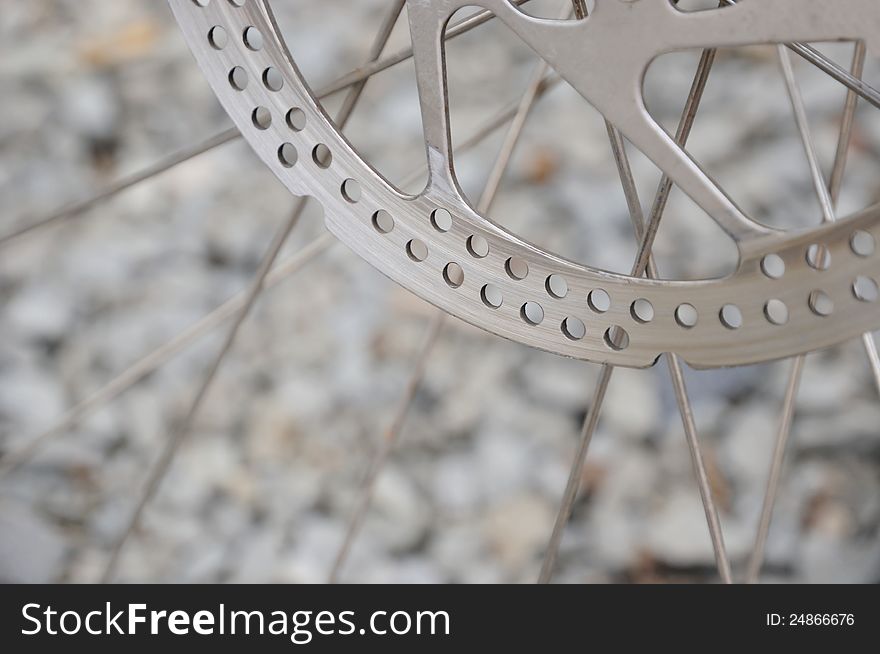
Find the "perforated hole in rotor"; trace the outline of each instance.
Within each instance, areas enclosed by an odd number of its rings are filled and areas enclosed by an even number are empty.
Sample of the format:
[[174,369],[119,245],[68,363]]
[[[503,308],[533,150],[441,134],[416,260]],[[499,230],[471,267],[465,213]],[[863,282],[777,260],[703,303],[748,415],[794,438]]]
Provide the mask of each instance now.
[[686,329],[690,329],[696,326],[698,322],[698,313],[696,308],[692,305],[688,303],[683,303],[678,306],[675,311],[675,319],[678,325]]
[[332,162],[332,154],[329,148],[323,144],[318,144],[313,148],[312,157],[315,164],[324,169],[329,168]]
[[296,163],[298,159],[298,154],[296,148],[290,143],[283,143],[278,150],[278,158],[281,164],[286,167],[289,168],[293,167]]
[[499,308],[503,302],[503,296],[499,288],[492,284],[485,284],[481,290],[481,297],[483,302],[489,307],[495,309]]
[[558,274],[553,274],[548,277],[545,283],[546,290],[553,298],[562,299],[567,296],[569,288],[565,278]]
[[568,338],[575,341],[582,340],[586,334],[586,327],[582,320],[575,317],[569,316],[563,320],[561,327],[563,334]]
[[212,47],[217,50],[222,50],[228,45],[228,34],[222,26],[214,26],[209,30],[208,37],[209,42]]
[[587,301],[590,308],[597,313],[606,313],[611,307],[611,300],[609,295],[604,289],[593,289],[588,295]]
[[259,106],[252,111],[252,121],[255,127],[261,130],[266,130],[271,126],[272,120],[271,112],[265,107]]
[[408,242],[406,247],[409,257],[416,262],[421,262],[428,258],[428,248],[420,239],[413,239]]
[[520,310],[521,318],[527,323],[534,326],[539,325],[544,319],[544,311],[542,306],[538,302],[530,301],[523,304]]
[[742,313],[738,306],[731,304],[725,304],[719,312],[719,317],[721,322],[726,328],[735,330],[741,328],[743,324],[743,318]]
[[604,336],[604,341],[607,346],[613,350],[618,351],[622,351],[629,347],[630,339],[628,332],[620,326],[612,326],[605,331]]
[[864,276],[857,277],[852,286],[854,296],[859,300],[865,302],[876,302],[880,294],[880,290],[877,283],[874,279]]
[[823,244],[813,244],[808,247],[806,255],[806,260],[809,266],[815,270],[820,271],[824,271],[831,267],[831,253],[827,246]]
[[768,254],[762,259],[761,266],[762,271],[769,279],[779,279],[784,276],[786,269],[784,260],[777,254]]
[[467,249],[471,255],[477,258],[485,258],[489,253],[489,245],[487,240],[483,237],[479,235],[472,235],[467,240]]
[[230,4],[231,4],[236,7],[241,7],[245,5],[246,0],[229,0]]
[[373,215],[371,221],[376,230],[383,234],[389,234],[394,228],[394,220],[390,213],[384,210],[378,210]]
[[464,272],[460,265],[454,262],[450,262],[444,269],[443,274],[444,279],[449,286],[453,288],[459,288],[464,282]]
[[778,299],[771,299],[765,304],[764,311],[765,316],[769,322],[775,325],[783,325],[787,323],[789,319],[789,309],[785,303]]
[[253,51],[258,51],[262,49],[264,44],[263,36],[259,29],[253,26],[248,26],[243,33],[243,42],[247,48]]
[[307,121],[305,112],[301,109],[297,108],[291,108],[286,115],[286,121],[289,127],[294,131],[298,132],[303,130],[306,126]]
[[249,79],[246,71],[241,66],[235,66],[229,73],[228,78],[231,86],[238,91],[242,91],[247,88]]
[[850,246],[854,254],[863,257],[868,257],[874,254],[876,246],[875,240],[872,234],[862,230],[857,230],[852,236],[850,240]]
[[359,202],[362,196],[362,193],[360,185],[356,180],[350,178],[345,180],[341,186],[341,192],[343,196],[348,202],[353,203]]
[[809,306],[813,313],[821,317],[826,317],[832,314],[834,310],[834,305],[833,301],[828,294],[820,290],[816,290],[810,293],[808,302]]
[[193,0],[193,3],[198,6],[202,8],[206,7],[210,4],[210,0]]
[[510,257],[505,264],[505,269],[510,277],[516,280],[521,280],[527,278],[529,271],[529,267],[526,261],[518,257]]
[[284,83],[283,77],[279,71],[273,67],[268,67],[263,71],[262,78],[264,86],[271,91],[275,92],[280,91]]
[[438,208],[431,212],[431,222],[435,229],[442,232],[446,232],[450,230],[452,226],[452,217],[449,211],[443,208]]
[[640,298],[633,302],[630,308],[631,315],[636,322],[643,324],[651,322],[654,317],[654,308],[652,304],[648,299]]

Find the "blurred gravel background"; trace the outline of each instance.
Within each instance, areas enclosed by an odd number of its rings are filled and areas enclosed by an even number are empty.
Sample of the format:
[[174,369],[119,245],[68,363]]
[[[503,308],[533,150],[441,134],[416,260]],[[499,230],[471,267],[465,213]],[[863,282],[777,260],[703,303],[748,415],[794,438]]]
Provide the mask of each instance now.
[[[338,245],[330,253],[263,297],[241,334],[187,442],[124,556],[118,577],[125,581],[320,582],[326,578],[371,455],[386,429],[431,315],[429,308]],[[245,286],[293,200],[242,142],[234,142],[179,167],[64,224],[20,240],[0,252],[0,445],[6,449],[31,438],[78,401]],[[425,381],[342,578],[359,582],[529,582],[536,577],[598,368],[529,350],[451,320],[430,363]],[[6,4],[0,16],[0,205],[7,230],[230,125],[187,50],[164,1],[34,0]],[[172,422],[181,415],[223,335],[220,329],[77,428],[55,439],[30,464],[0,481],[0,581],[96,581]],[[616,372],[582,482],[582,493],[563,543],[556,579],[567,582],[712,580],[713,556],[681,426],[663,364],[653,370]],[[768,544],[765,580],[880,582],[880,405],[858,342],[809,357],[780,496]],[[614,270],[628,269],[636,250],[601,119],[569,89],[559,87],[539,102],[512,165],[492,217],[564,256]],[[691,141],[693,152],[751,214],[778,226],[817,224],[820,216],[772,48],[721,54]],[[730,553],[738,575],[752,546],[789,364],[785,363],[687,375]],[[536,60],[504,27],[492,23],[449,46],[453,120],[458,141],[523,91]],[[274,2],[290,46],[308,79],[318,87],[361,63],[387,3],[380,0]],[[424,162],[412,65],[405,64],[374,79],[347,133],[365,156],[394,181]],[[723,273],[735,263],[735,249],[680,193],[673,197],[656,249],[661,273],[687,278]],[[880,200],[880,118],[862,107],[841,209],[846,213]],[[798,70],[823,160],[830,167],[844,95],[840,88],[800,61]],[[649,107],[665,125],[674,127],[695,67],[693,53],[658,60],[647,79]],[[476,198],[498,148],[500,133],[458,162],[461,183]],[[319,210],[312,210],[287,246],[295,251],[323,231]],[[632,152],[645,205],[655,190],[659,173]],[[852,48],[834,45],[826,51],[845,64]],[[407,45],[405,20],[389,48]],[[532,5],[552,16],[559,2]],[[880,82],[880,70],[872,61],[867,77]]]

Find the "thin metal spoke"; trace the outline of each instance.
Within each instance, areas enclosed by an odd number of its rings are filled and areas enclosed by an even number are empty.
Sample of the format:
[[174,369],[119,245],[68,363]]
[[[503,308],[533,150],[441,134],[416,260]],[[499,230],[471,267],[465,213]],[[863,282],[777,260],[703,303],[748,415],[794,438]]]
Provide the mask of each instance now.
[[[148,180],[174,167],[242,136],[236,127],[231,127],[216,134],[199,143],[171,155],[129,176],[124,177],[97,191],[86,199],[76,201],[0,237],[0,248],[21,237],[81,215],[95,206],[140,183]],[[316,94],[317,100],[323,100],[340,91],[366,82],[371,76],[412,58],[413,52],[411,46],[383,58],[376,58],[367,65],[351,71],[322,88]],[[449,28],[444,36],[446,41],[467,32],[493,19],[495,15],[488,11],[483,11],[459,22]],[[522,5],[530,0],[518,0],[513,4]]]
[[791,431],[796,399],[806,358],[798,355],[793,361],[786,389],[780,423],[772,457],[771,465],[755,542],[747,567],[745,583],[757,583],[764,558],[765,547],[773,511],[778,493],[785,453]]
[[[353,545],[362,527],[373,498],[378,479],[398,441],[407,416],[426,372],[428,363],[446,321],[446,313],[438,309],[432,319],[423,342],[416,355],[409,380],[397,405],[390,424],[379,448],[374,455],[354,510],[349,520],[343,540],[328,576],[328,583],[337,582]],[[535,68],[526,90],[514,110],[511,122],[477,205],[477,211],[483,215],[487,214],[493,204],[502,180],[535,102],[542,96],[555,80],[549,80],[546,74],[550,67],[542,60]]]
[[[172,339],[141,358],[109,382],[67,411],[52,425],[17,448],[4,454],[0,460],[0,478],[14,471],[33,457],[46,443],[68,431],[148,376],[178,354],[241,311],[245,304],[246,290],[229,299]],[[294,274],[316,259],[338,241],[329,233],[324,233],[299,251],[274,267],[265,280],[264,291],[274,287]]]
[[[172,432],[157,461],[151,469],[144,489],[123,533],[116,543],[103,574],[102,582],[109,582],[113,578],[122,552],[131,535],[136,528],[145,509],[157,491],[182,443],[190,432],[199,410],[228,353],[234,345],[241,328],[263,290],[265,281],[288,237],[304,212],[306,202],[303,198],[297,204],[290,217],[275,236],[267,253],[262,260],[242,307],[235,317],[222,346],[205,375],[184,418]],[[369,60],[377,59],[386,45],[395,24],[405,4],[405,0],[396,0],[388,11],[390,18],[384,19],[370,52]],[[362,92],[367,79],[353,85],[349,92],[349,98],[343,105],[337,118],[337,124],[343,129],[350,117]]]
[[[804,59],[817,67],[831,77],[845,86],[851,91],[864,99],[877,108],[880,108],[880,92],[862,80],[859,75],[855,75],[845,69],[808,44],[797,42],[784,44],[784,46]],[[735,5],[740,0],[720,0],[724,5]]]
[[[858,96],[852,91],[848,91],[838,142],[833,170],[828,186],[825,182],[809,126],[803,98],[793,70],[791,59],[784,47],[778,47],[778,55],[798,130],[809,166],[814,188],[823,213],[823,222],[833,222],[836,218],[836,211],[851,142],[855,111],[858,103]],[[787,443],[790,438],[798,391],[807,355],[800,355],[794,359],[787,385],[765,493],[754,546],[747,566],[746,583],[754,583],[758,581],[763,563],[767,539],[779,488]],[[863,335],[863,344],[879,390],[880,386],[880,361],[872,335],[867,333]],[[856,43],[852,65],[852,75],[858,77],[862,74],[865,58],[864,44]]]
[[398,440],[410,407],[418,392],[434,347],[440,336],[447,314],[438,310],[433,315],[423,343],[418,350],[408,382],[398,403],[388,428],[385,432],[379,447],[372,459],[354,510],[348,523],[345,536],[336,556],[328,578],[328,583],[334,584],[338,582],[339,576],[356,537],[360,531],[372,500],[378,478],[389,458]]
[[[63,434],[132,387],[172,358],[234,315],[244,305],[245,291],[221,305],[171,340],[140,359],[94,393],[70,409],[56,422],[38,435],[28,439],[19,447],[0,456],[0,478],[12,472],[32,458],[50,440]],[[303,268],[308,263],[315,259],[337,241],[331,234],[326,233],[311,242],[300,251],[275,267],[266,279],[265,288],[271,288]],[[512,102],[483,124],[456,148],[456,153],[464,153],[482,142],[502,126],[511,121],[516,114],[520,103]],[[535,95],[540,97],[561,82],[559,77],[544,77]],[[420,179],[425,170],[424,165],[401,184],[405,186]]]
[[[632,270],[632,276],[641,276],[646,273],[651,279],[658,276],[651,254],[654,240],[672,188],[672,181],[664,175],[655,197],[649,222],[646,226],[634,179],[628,160],[622,135],[607,119],[606,126],[636,236],[640,242],[638,252]],[[724,583],[732,583],[732,578],[717,509],[712,496],[711,489],[686,388],[681,362],[676,355],[667,355],[669,370],[694,468],[719,573]],[[547,583],[551,580],[563,534],[574,506],[589,446],[595,432],[607,389],[613,374],[614,366],[604,363],[595,389],[593,399],[582,427],[580,438],[551,536],[544,557],[538,583]],[[706,50],[702,55],[685,106],[676,135],[676,142],[684,146],[689,136],[716,54],[714,50]]]
[[[160,174],[194,157],[214,149],[241,136],[236,127],[232,127],[210,137],[201,143],[174,154],[130,176],[113,183],[86,199],[72,203],[10,233],[0,237],[0,247],[20,237],[80,215],[96,205],[137,184]],[[880,92],[845,70],[809,45],[794,43],[787,46],[875,106],[880,108]],[[373,75],[410,59],[414,55],[410,46],[360,68],[353,70],[321,88],[316,95],[319,100],[323,100],[336,93],[368,79]],[[493,19],[494,15],[487,10],[460,21],[446,31],[444,38],[449,40],[467,32]],[[517,0],[514,4],[524,4],[530,0]],[[735,4],[735,0],[721,0],[728,4]],[[876,381],[880,390],[880,375]]]
[[221,347],[204,376],[183,419],[172,432],[165,444],[159,457],[151,468],[144,488],[122,534],[116,542],[102,577],[102,583],[108,583],[113,578],[122,552],[131,535],[138,525],[143,512],[156,493],[182,443],[191,431],[195,418],[227,355],[234,345],[240,329],[263,290],[266,277],[285,242],[302,215],[305,201],[300,201],[291,216],[286,221],[282,228],[275,236],[268,252],[262,259],[258,271],[241,307],[238,311]]
[[[376,60],[354,70],[321,88],[317,94],[319,98],[323,99],[350,86],[409,59],[413,57],[413,46],[407,46],[396,52]],[[494,14],[488,10],[483,10],[450,26],[445,32],[444,40],[448,41],[469,31],[495,18]],[[527,3],[530,0],[513,0],[512,4],[519,6]]]
[[238,138],[240,134],[236,128],[230,128],[212,136],[198,144],[175,153],[131,175],[122,178],[83,200],[75,202],[59,209],[33,222],[0,237],[0,248],[17,239],[35,231],[80,215],[110,198],[132,187],[159,175],[180,164]]

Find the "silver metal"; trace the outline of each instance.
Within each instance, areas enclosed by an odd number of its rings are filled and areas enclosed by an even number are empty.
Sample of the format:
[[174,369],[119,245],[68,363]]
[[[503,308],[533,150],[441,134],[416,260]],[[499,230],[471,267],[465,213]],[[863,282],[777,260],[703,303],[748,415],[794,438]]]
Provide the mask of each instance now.
[[[213,359],[195,393],[184,418],[172,431],[157,460],[149,470],[145,486],[121,535],[115,543],[101,579],[104,584],[113,579],[124,548],[140,521],[142,514],[157,492],[182,444],[191,431],[197,415],[215,380],[228,353],[232,350],[241,328],[264,289],[266,281],[287,239],[301,219],[307,205],[307,198],[300,198],[288,218],[274,236],[266,253],[261,260],[242,305],[235,316],[221,347]],[[379,30],[369,54],[369,61],[375,61],[381,54],[404,7],[405,0],[394,0]],[[337,116],[337,123],[341,129],[345,127],[360,99],[368,78],[351,86]],[[279,159],[293,162],[291,155],[279,150]],[[264,74],[263,80],[268,88],[272,85]],[[324,159],[316,156],[316,162]]]
[[[671,180],[663,175],[656,193],[649,222],[646,226],[635,182],[626,152],[625,143],[619,131],[606,120],[606,127],[635,233],[639,246],[633,269],[633,275],[645,275],[656,280],[659,276],[651,252],[672,186]],[[602,367],[587,414],[582,427],[578,445],[548,545],[545,552],[537,583],[550,583],[565,528],[570,518],[577,495],[588,450],[597,426],[607,389],[613,375],[614,366],[606,363]],[[732,576],[717,510],[706,471],[681,364],[676,355],[669,355],[668,363],[670,375],[697,479],[718,570],[723,583],[732,583]],[[702,53],[676,133],[676,142],[684,147],[690,135],[694,122],[716,54],[715,50],[709,49]]]
[[[675,49],[864,38],[870,50],[880,32],[880,4],[866,0],[767,0],[694,13],[681,12],[667,2],[599,0],[591,17],[579,21],[530,18],[505,0],[485,0],[479,3],[511,28],[701,206],[736,240],[740,253],[740,266],[729,278],[698,281],[660,281],[610,273],[572,263],[523,241],[469,208],[457,186],[449,141],[444,75],[443,25],[466,0],[424,0],[408,3],[431,177],[427,188],[415,197],[402,194],[375,173],[357,154],[323,112],[290,58],[265,0],[248,1],[241,7],[214,1],[204,8],[189,0],[169,0],[189,44],[224,106],[253,148],[295,195],[313,194],[323,206],[329,229],[360,255],[402,285],[451,314],[504,337],[567,356],[617,365],[649,366],[664,352],[674,352],[694,367],[736,365],[792,356],[838,343],[880,326],[879,306],[854,299],[850,286],[859,275],[880,279],[880,260],[855,256],[848,245],[855,230],[864,229],[880,240],[880,208],[817,229],[783,233],[768,229],[741,212],[687,154],[646,114],[639,85],[645,68],[656,55]],[[821,317],[810,310],[808,299],[816,288],[816,274],[805,262],[805,250],[815,242],[827,246],[836,265],[821,273],[821,287],[835,302],[834,314]],[[240,34],[245,26],[255,26],[264,34],[265,48],[253,53],[235,38],[219,52],[210,46],[206,34],[215,25],[225,26],[229,34]],[[783,285],[767,278],[761,271],[760,261],[769,253],[780,255],[788,267]],[[786,325],[772,324],[763,313],[768,299],[779,298],[791,309]],[[595,314],[585,302],[589,292],[598,288],[610,293],[613,305],[607,313]],[[690,330],[675,322],[676,307],[685,302],[697,308],[700,321]],[[531,272],[523,281],[509,278],[504,264],[513,255],[527,260]],[[630,305],[643,298],[654,306],[655,320],[644,324],[632,319]],[[390,234],[380,234],[372,226],[371,215],[381,209],[393,214],[396,227]],[[570,292],[562,300],[548,295],[544,281],[554,273],[566,279]],[[587,336],[576,341],[567,337],[560,326],[569,315],[587,324]],[[454,216],[451,230],[439,233],[427,218],[437,208],[445,208]],[[454,261],[465,271],[464,285],[452,289],[443,279],[443,268]],[[276,119],[268,130],[256,130],[250,119],[256,106],[267,107]],[[524,320],[520,310],[526,302],[539,302],[546,316],[538,326]],[[273,92],[260,82],[264,71],[271,66],[283,75],[283,89]],[[307,117],[305,129],[293,133],[282,118],[295,106]],[[742,325],[732,329],[718,316],[725,305],[736,305],[742,314]],[[300,152],[297,164],[288,169],[278,159],[278,148],[288,142]],[[364,192],[357,203],[348,202],[340,188],[347,179],[357,180]],[[230,86],[229,73],[237,65],[247,72],[250,82],[242,92]],[[605,335],[615,326],[626,331],[629,342],[625,349],[612,348]],[[474,257],[466,246],[473,234],[489,242],[489,256]],[[481,291],[489,283],[504,297],[501,307],[492,308],[483,303]],[[418,263],[408,256],[407,245],[415,238],[427,245],[428,258]],[[332,164],[325,168],[314,161],[310,153],[320,143],[332,152]],[[604,63],[590,67],[572,63],[590,60]]]
[[[809,126],[802,95],[798,86],[790,57],[784,48],[778,47],[778,56],[798,129],[811,173],[814,189],[823,211],[823,220],[830,222],[836,221],[836,206],[838,201],[851,140],[857,101],[856,92],[850,91],[847,95],[834,164],[830,181],[826,186]],[[746,583],[756,583],[759,578],[773,511],[778,493],[786,449],[791,433],[798,391],[807,355],[798,355],[793,361],[784,398],[781,417],[776,439],[754,547],[750,556],[746,573]],[[878,389],[880,391],[880,363],[878,359],[876,345],[870,333],[865,333],[862,338],[868,360],[873,370]],[[864,67],[865,51],[863,44],[859,43],[855,46],[852,68],[852,76],[857,78],[861,76]]]
[[[245,291],[231,298],[169,341],[141,358],[93,393],[64,413],[53,425],[34,436],[24,439],[22,443],[0,456],[0,478],[14,471],[29,460],[49,441],[62,435],[136,384],[175,356],[237,313],[244,303]],[[265,290],[277,285],[300,270],[307,264],[317,258],[338,241],[332,234],[326,232],[277,265],[270,273],[265,282]],[[518,111],[521,103],[513,102],[506,106],[461,142],[456,152],[466,152],[482,142],[501,127],[512,120]],[[558,84],[559,78],[547,77],[542,79],[535,97],[540,97]],[[419,169],[404,184],[413,183],[424,176],[424,169]]]
[[[361,529],[374,495],[377,481],[399,440],[404,424],[426,372],[428,363],[445,325],[447,314],[438,308],[433,315],[423,342],[416,355],[409,379],[380,445],[371,462],[354,510],[348,522],[343,542],[338,551],[328,577],[329,584],[337,582],[353,545]],[[542,63],[535,68],[526,90],[510,116],[511,121],[478,203],[481,213],[488,213],[497,195],[500,185],[534,104],[544,93],[548,87],[546,64]],[[461,152],[474,144],[473,139],[468,139],[456,151]]]

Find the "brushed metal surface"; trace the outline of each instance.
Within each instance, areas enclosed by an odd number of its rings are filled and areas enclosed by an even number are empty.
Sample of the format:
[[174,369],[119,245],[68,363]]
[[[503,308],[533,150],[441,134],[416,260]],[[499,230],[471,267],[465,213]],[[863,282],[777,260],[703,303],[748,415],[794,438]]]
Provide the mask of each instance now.
[[[401,285],[449,313],[500,336],[569,357],[627,366],[650,366],[664,352],[675,352],[695,368],[738,365],[792,356],[839,343],[880,327],[880,302],[861,300],[853,288],[858,280],[880,280],[880,206],[814,229],[782,232],[768,228],[743,213],[687,153],[677,146],[646,112],[640,91],[644,70],[657,55],[679,49],[797,41],[864,40],[870,49],[880,43],[880,3],[870,0],[742,0],[732,7],[693,13],[681,12],[665,0],[598,0],[592,16],[576,22],[530,18],[506,0],[409,0],[408,5],[430,172],[428,188],[414,197],[397,191],[362,159],[324,113],[291,58],[266,0],[169,0],[188,44],[223,106],[256,152],[293,194],[314,196],[323,207],[328,228],[359,255]],[[457,186],[450,143],[442,35],[450,17],[458,8],[476,4],[491,10],[663,170],[736,241],[741,258],[736,272],[727,278],[698,281],[658,281],[615,274],[574,263],[532,245],[473,211]],[[821,270],[809,264],[807,253],[813,245],[827,248],[832,265]],[[782,277],[766,275],[761,265],[766,255],[774,255],[786,264]],[[611,299],[608,311],[597,312],[587,300],[596,289],[604,291]],[[576,341],[562,327],[568,317],[583,321],[587,333]],[[392,215],[395,227],[388,232],[374,228],[373,215],[380,210]],[[247,47],[243,35],[248,27],[259,29],[264,41],[259,51]],[[696,325],[687,327],[675,318],[680,305],[696,308]],[[451,228],[442,232],[430,218],[437,208],[452,214]],[[464,281],[453,288],[443,275],[449,263],[460,265]],[[605,336],[616,325],[629,336],[626,348],[617,348]],[[771,320],[766,309],[769,302],[777,310],[781,301],[789,313],[787,323]],[[216,26],[226,31],[228,43],[218,50],[208,37]],[[259,106],[269,111],[272,125],[256,126],[252,116]],[[563,298],[552,292],[547,281],[552,274],[568,286]],[[527,262],[528,275],[509,275],[509,259]],[[544,315],[539,324],[523,310],[527,302],[539,305]],[[285,118],[293,108],[306,124],[294,130]],[[324,145],[332,157],[329,162],[312,154]],[[247,83],[241,91],[231,82],[245,73]],[[654,313],[650,322],[640,318],[648,302]],[[472,246],[482,240],[489,246],[485,257]]]

